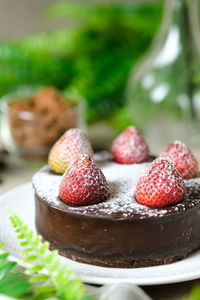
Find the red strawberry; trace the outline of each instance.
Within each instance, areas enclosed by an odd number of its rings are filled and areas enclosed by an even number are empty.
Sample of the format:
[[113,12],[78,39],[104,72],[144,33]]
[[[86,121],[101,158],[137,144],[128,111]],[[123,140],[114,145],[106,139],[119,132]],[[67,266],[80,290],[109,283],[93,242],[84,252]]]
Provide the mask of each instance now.
[[126,164],[141,163],[149,160],[149,152],[148,147],[145,141],[138,130],[134,127],[130,126],[121,134],[113,141],[112,148],[112,152],[115,161],[121,164]]
[[81,154],[86,154],[90,156],[91,157],[93,156],[93,152],[92,147],[88,139],[84,133],[79,129],[78,128],[74,128],[65,132],[60,138],[53,146],[49,154],[48,161],[48,163],[50,167],[55,173],[59,174],[63,174],[65,171],[73,161],[77,159]]
[[176,203],[182,200],[186,189],[184,181],[180,174],[169,161],[162,158],[158,158],[152,162],[152,163],[149,167],[140,178],[137,184],[136,188],[135,197],[137,201],[141,204],[154,207],[162,207]]
[[197,160],[194,156],[189,148],[187,148],[185,144],[179,141],[172,142],[174,143],[169,144],[165,151],[161,153],[160,157],[162,157],[170,161],[171,164],[177,169],[184,179],[187,179],[192,178],[198,176],[198,164]]
[[77,159],[66,171],[62,178],[59,190],[59,195],[62,200],[67,203],[75,205],[84,205],[98,203],[103,201],[107,199],[110,193],[109,188],[104,175],[95,163],[90,159],[88,155],[83,155]]

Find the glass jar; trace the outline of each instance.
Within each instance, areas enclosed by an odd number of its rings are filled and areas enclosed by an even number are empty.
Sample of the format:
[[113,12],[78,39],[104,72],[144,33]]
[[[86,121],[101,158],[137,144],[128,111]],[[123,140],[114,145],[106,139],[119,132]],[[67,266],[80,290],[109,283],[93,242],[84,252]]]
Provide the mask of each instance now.
[[84,110],[85,104],[83,100],[70,102],[65,100],[61,93],[53,87],[45,87],[40,89],[39,91],[28,87],[18,89],[15,93],[9,94],[3,97],[0,102],[1,118],[1,122],[0,135],[2,144],[7,151],[25,160],[38,161],[42,161],[46,160],[49,151],[51,147],[55,142],[66,130],[74,127],[78,127],[85,131],[85,124],[84,119],[85,112]]
[[148,52],[134,69],[131,73],[127,88],[128,105],[135,124],[142,131],[150,146],[152,153],[157,155],[171,142],[175,140],[180,140],[186,143],[200,159],[200,59],[200,40],[199,17],[199,4],[198,0],[187,1],[183,0],[166,0],[163,18],[159,31],[153,42],[152,46]]

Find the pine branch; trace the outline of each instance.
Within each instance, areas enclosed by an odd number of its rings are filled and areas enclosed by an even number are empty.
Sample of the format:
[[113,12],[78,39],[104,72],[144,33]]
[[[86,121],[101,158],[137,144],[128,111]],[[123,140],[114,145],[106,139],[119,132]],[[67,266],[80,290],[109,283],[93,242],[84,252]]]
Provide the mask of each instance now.
[[[9,210],[8,212],[10,216],[9,218],[20,242],[19,245],[25,248],[22,253],[27,255],[23,262],[28,263],[30,262],[35,264],[27,269],[25,273],[30,276],[30,282],[39,282],[40,286],[32,290],[34,295],[33,299],[47,299],[51,297],[56,297],[62,300],[88,300],[92,298],[88,297],[83,296],[84,291],[84,287],[80,279],[76,278],[73,271],[71,270],[69,265],[66,265],[60,268],[60,260],[58,257],[58,251],[56,250],[49,252],[48,250],[49,246],[49,242],[42,242],[42,238],[40,235],[34,236],[33,230],[29,230],[27,225],[25,225],[18,215]],[[51,282],[49,285],[49,281]]]

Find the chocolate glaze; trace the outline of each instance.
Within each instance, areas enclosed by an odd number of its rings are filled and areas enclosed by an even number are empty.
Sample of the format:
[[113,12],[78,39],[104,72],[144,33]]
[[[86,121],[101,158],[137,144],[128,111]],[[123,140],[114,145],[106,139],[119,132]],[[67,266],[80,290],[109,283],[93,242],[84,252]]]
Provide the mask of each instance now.
[[[61,254],[78,261],[98,265],[110,267],[140,267],[170,263],[183,258],[192,252],[200,248],[200,179],[198,178],[186,181],[187,189],[187,193],[185,199],[178,204],[160,209],[156,208],[149,208],[136,203],[131,191],[127,189],[123,194],[123,188],[118,181],[116,185],[115,179],[121,176],[123,180],[133,181],[131,167],[126,166],[126,174],[128,169],[129,171],[126,177],[123,172],[123,167],[108,160],[99,162],[105,175],[109,178],[109,183],[111,190],[111,197],[103,203],[82,207],[72,207],[60,201],[58,197],[58,188],[61,177],[50,173],[48,167],[42,169],[33,177],[33,184],[35,192],[36,212],[36,226],[38,231],[46,240],[50,241],[51,247],[59,250]],[[135,169],[133,173],[138,172],[146,168],[148,164],[132,165]],[[45,186],[43,184],[48,178],[52,178],[54,175],[55,182]],[[117,193],[121,194],[126,205],[119,205]],[[125,202],[126,197],[132,199],[133,205],[131,210],[130,200]],[[116,176],[116,164],[119,168],[119,172]],[[140,173],[135,180],[136,183]],[[46,192],[49,187],[49,193]]]

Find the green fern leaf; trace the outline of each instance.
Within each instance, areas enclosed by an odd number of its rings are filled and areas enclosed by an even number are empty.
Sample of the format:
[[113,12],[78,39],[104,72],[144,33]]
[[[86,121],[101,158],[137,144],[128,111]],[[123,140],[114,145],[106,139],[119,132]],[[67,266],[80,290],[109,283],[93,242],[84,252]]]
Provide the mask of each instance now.
[[37,272],[39,272],[43,270],[43,266],[41,265],[34,265],[34,266],[29,268],[24,272],[28,275],[33,274]]
[[[74,277],[74,272],[71,271],[69,266],[65,266],[60,268],[60,261],[57,255],[58,251],[48,252],[49,242],[42,242],[42,237],[38,235],[34,238],[33,232],[30,230],[28,228],[16,214],[9,210],[8,211],[10,220],[14,228],[18,230],[18,235],[17,235],[20,240],[20,244],[27,248],[22,252],[28,255],[22,262],[31,262],[36,260],[39,261],[39,264],[32,266],[26,270],[25,274],[31,275],[30,282],[41,282],[42,286],[33,289],[34,299],[48,299],[49,295],[53,295],[62,300],[80,300],[84,299],[84,287],[80,279]],[[46,274],[37,274],[42,271]],[[49,279],[51,283],[49,285]],[[25,251],[28,249],[26,253]]]
[[59,266],[60,262],[60,261],[58,258],[55,262],[52,262],[54,263],[49,266],[49,272],[52,273],[56,272]]
[[56,275],[56,280],[59,281],[65,276],[63,275],[70,274],[69,270],[69,266],[67,265],[66,265],[61,268],[59,270]]
[[59,251],[55,250],[53,251],[46,256],[45,261],[47,264],[53,263],[52,262],[53,260],[56,254],[57,256],[58,252]]
[[39,249],[40,254],[43,255],[44,255],[44,253],[48,250],[49,246],[49,242],[45,241],[46,242],[42,243],[41,247]]
[[43,292],[55,292],[55,287],[52,285],[44,285],[46,286],[41,286],[36,288],[35,291],[35,293],[41,294],[39,293]]
[[27,279],[23,278],[22,274],[20,273],[12,273],[2,278],[4,279],[0,280],[0,294],[4,294],[11,297],[18,298],[24,298],[26,294],[28,294],[30,291],[30,285]]
[[47,293],[43,292],[45,293],[41,293],[37,295],[37,294],[32,297],[32,300],[42,300],[51,299],[51,298],[55,299],[55,293],[45,292]]
[[32,248],[28,248],[26,249],[21,252],[22,254],[26,254],[30,252],[32,252]]
[[24,242],[20,242],[19,245],[22,246],[28,246],[28,242],[26,241],[22,241]]
[[33,230],[29,231],[28,236],[31,240],[33,237],[33,231],[31,231]]
[[[26,295],[30,290],[30,285],[28,281],[22,276],[23,274],[14,270],[17,264],[16,262],[12,262],[7,260],[9,256],[9,253],[5,252],[0,254],[0,294],[4,294],[11,297],[20,298]],[[3,245],[4,244],[0,244],[0,249],[2,249]]]
[[37,257],[36,255],[31,255],[27,257],[22,261],[25,263],[34,261],[38,258]]
[[4,263],[8,257],[9,255],[9,253],[2,253],[4,254],[0,255],[0,265]]
[[30,282],[32,282],[45,281],[49,280],[49,275],[43,274],[39,275],[36,275],[30,278]]
[[73,299],[74,295],[78,296],[79,298],[81,293],[82,294],[84,290],[79,288],[80,280],[78,279],[75,280],[70,282],[69,286],[70,288],[67,294],[67,296]]
[[[36,247],[34,248],[38,247],[38,246],[41,242],[42,241],[42,237],[38,235],[32,242],[33,247]],[[29,237],[29,233],[28,236],[28,237],[31,241],[33,239]]]
[[64,274],[62,278],[60,278],[60,284],[64,286],[68,283],[66,282],[68,282],[73,278],[74,274],[74,272],[72,271],[68,271],[65,275]]
[[12,270],[17,264],[16,262],[8,262],[6,263],[1,265],[0,268],[0,280]]
[[16,238],[20,239],[24,239],[24,234],[20,234],[16,236],[18,237]]

